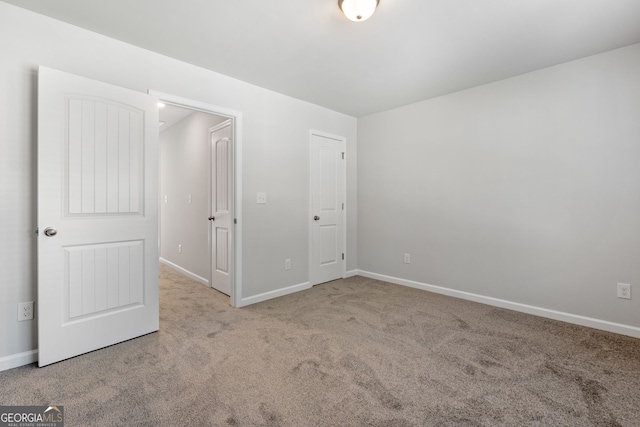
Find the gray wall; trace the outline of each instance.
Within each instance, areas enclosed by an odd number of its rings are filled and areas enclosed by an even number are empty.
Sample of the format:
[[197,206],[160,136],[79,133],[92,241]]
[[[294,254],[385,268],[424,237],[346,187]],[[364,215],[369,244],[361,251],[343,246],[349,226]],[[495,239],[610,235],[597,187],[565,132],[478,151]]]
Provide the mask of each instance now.
[[[209,129],[227,118],[208,114],[195,112],[167,129],[162,130],[159,137],[160,145],[160,255],[161,259],[181,268],[203,283],[209,284],[210,277],[209,246],[209,191],[210,169]],[[178,245],[182,245],[182,253],[178,252]],[[191,193],[191,203],[188,202]]]
[[[358,268],[364,271],[626,325],[640,327],[640,44],[624,48],[453,94],[358,119]],[[631,283],[637,293],[632,301],[616,299],[616,282]],[[403,253],[411,253],[412,264],[403,264]]]
[[[237,202],[242,206],[243,246],[243,298],[308,282],[309,178],[309,129],[315,129],[346,137],[348,150],[347,199],[348,210],[347,229],[348,270],[356,269],[356,119],[142,49],[0,2],[0,91],[2,98],[0,105],[0,234],[2,241],[0,252],[0,368],[31,360],[37,341],[35,321],[17,322],[17,302],[36,300],[36,224],[37,66],[42,65],[142,92],[150,89],[242,112],[242,199]],[[268,192],[268,205],[255,205],[255,198],[258,191]],[[291,258],[294,266],[288,272],[284,270],[284,258]]]

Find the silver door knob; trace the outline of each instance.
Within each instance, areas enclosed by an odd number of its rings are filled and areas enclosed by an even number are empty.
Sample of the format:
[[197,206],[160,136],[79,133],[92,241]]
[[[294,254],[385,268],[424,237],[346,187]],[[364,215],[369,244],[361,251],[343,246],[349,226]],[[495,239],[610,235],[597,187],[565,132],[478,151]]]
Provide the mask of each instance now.
[[316,221],[320,220],[320,217],[316,215],[316,216],[313,217],[314,221]]
[[56,229],[51,227],[47,227],[44,231],[45,236],[50,237],[52,237],[56,235],[57,234],[57,230]]
[[213,216],[211,216],[207,219],[211,221],[215,221],[215,217]]

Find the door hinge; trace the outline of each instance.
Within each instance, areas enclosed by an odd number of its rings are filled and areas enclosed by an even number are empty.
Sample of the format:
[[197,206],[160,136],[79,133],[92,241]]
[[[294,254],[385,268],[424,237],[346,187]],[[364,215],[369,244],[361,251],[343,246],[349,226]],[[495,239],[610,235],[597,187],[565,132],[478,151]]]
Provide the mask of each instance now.
[[36,228],[35,233],[37,237],[39,234],[39,228]]
[[238,219],[234,218],[234,224],[237,224],[237,220]]
[[345,258],[345,254],[343,252],[342,254],[342,260],[346,259]]
[[345,158],[345,154],[346,153],[342,152],[342,160],[346,159]]
[[344,203],[342,203],[342,210],[344,210]]

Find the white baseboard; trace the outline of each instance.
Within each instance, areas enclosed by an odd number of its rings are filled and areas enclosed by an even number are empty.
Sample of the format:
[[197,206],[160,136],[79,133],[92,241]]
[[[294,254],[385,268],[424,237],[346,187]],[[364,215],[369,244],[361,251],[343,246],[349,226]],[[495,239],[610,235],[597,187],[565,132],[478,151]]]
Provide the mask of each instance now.
[[361,270],[358,270],[358,274],[365,277],[445,295],[521,312],[551,319],[611,332],[638,338],[640,338],[640,328],[634,326],[616,323],[607,321],[529,305],[514,302],[452,289],[384,275]]
[[344,278],[354,277],[354,276],[358,275],[358,270],[356,269],[354,270],[346,271],[345,274]]
[[170,267],[179,271],[189,277],[207,286],[210,286],[209,280],[204,278],[189,271],[165,259],[160,257],[159,260],[162,263]]
[[241,298],[239,303],[238,308],[265,301],[271,299],[297,292],[308,289],[312,287],[309,281],[301,284],[291,286],[273,291],[267,292],[253,296],[245,298]]
[[0,372],[37,362],[38,360],[38,350],[33,350],[24,352],[7,356],[0,357]]

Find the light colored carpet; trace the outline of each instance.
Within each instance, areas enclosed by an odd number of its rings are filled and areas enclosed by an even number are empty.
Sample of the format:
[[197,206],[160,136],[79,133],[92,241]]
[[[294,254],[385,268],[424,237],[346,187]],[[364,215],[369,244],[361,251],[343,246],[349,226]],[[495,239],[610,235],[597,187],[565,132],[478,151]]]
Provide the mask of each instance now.
[[313,289],[241,309],[230,308],[226,297],[163,266],[161,270],[161,331],[41,369],[31,365],[0,373],[0,405],[64,405],[67,426],[488,426],[640,426],[640,340],[357,277],[323,284]]

